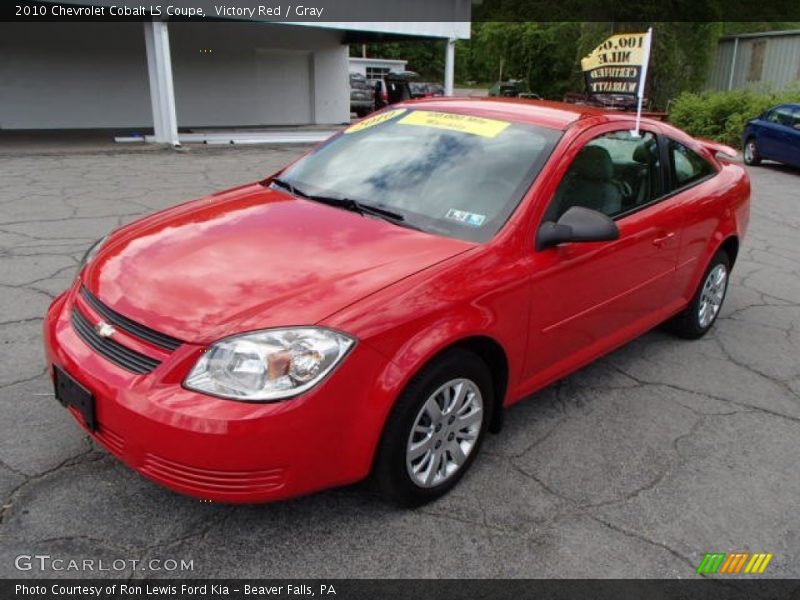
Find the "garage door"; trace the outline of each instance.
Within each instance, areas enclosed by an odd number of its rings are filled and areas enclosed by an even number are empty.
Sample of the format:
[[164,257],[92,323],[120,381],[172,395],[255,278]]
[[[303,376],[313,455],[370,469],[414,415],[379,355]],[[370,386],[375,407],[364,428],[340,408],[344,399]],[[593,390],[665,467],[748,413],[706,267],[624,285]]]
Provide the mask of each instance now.
[[256,53],[257,69],[257,93],[253,101],[259,103],[261,108],[260,112],[264,124],[288,125],[313,123],[312,111],[311,54],[307,52],[257,49]]

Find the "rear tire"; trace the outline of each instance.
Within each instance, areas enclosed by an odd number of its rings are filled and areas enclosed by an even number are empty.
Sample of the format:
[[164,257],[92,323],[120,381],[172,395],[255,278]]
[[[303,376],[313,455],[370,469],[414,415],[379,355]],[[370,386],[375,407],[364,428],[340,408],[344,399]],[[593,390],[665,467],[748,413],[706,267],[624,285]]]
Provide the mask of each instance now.
[[705,335],[712,327],[719,315],[726,295],[730,272],[730,260],[725,250],[718,250],[710,262],[689,305],[680,313],[671,319],[668,323],[668,328],[675,334],[686,339],[697,339]]
[[756,140],[754,137],[750,137],[746,141],[743,154],[745,164],[752,166],[758,166],[761,162],[761,157],[758,149]]
[[486,364],[477,355],[462,349],[453,349],[440,356],[414,376],[400,396],[389,416],[376,455],[373,471],[373,480],[382,496],[392,502],[409,507],[422,505],[440,497],[454,487],[469,468],[477,455],[491,420],[494,398],[491,374]]

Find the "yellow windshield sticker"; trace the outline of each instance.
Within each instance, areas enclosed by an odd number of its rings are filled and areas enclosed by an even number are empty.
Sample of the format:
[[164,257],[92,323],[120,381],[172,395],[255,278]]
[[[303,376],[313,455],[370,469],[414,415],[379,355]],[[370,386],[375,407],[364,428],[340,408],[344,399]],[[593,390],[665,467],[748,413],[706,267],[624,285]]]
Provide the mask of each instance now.
[[390,120],[406,112],[406,109],[402,108],[398,109],[393,109],[362,120],[356,123],[344,130],[345,135],[346,134],[358,132],[368,128],[373,127]]
[[451,113],[417,110],[403,117],[397,124],[422,126],[449,130],[472,134],[491,138],[495,137],[509,126],[509,122],[467,115]]

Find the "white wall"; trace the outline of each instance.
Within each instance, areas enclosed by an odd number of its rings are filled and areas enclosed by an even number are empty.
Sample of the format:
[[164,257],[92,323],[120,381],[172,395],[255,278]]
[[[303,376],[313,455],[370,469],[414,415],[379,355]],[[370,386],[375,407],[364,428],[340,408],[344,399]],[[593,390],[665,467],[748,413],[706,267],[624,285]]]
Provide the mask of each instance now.
[[[256,23],[233,22],[229,23],[173,23],[169,25],[176,99],[179,126],[196,125],[270,125],[312,123],[340,123],[349,121],[349,87],[347,75],[347,46],[341,44],[341,32]],[[304,83],[297,81],[298,77],[307,78]],[[211,53],[202,53],[201,49],[210,49]],[[307,97],[299,96],[304,89]],[[283,89],[272,90],[273,85]]]
[[43,23],[0,23],[0,128],[131,127],[152,125],[142,24],[124,23],[111,26],[107,23],[85,24]]
[[371,67],[386,68],[394,72],[401,72],[407,69],[407,61],[382,59],[378,59],[354,57],[349,57],[349,71],[352,73],[358,73],[365,76],[367,67]]
[[[349,120],[349,101],[347,47],[341,43],[341,31],[236,22],[232,23],[173,23],[169,25],[178,121],[179,127],[273,125],[310,123],[341,123]],[[142,23],[1,23],[0,32],[0,127],[8,129],[85,128],[152,128],[143,28]],[[287,78],[285,85],[276,85],[283,73]]]

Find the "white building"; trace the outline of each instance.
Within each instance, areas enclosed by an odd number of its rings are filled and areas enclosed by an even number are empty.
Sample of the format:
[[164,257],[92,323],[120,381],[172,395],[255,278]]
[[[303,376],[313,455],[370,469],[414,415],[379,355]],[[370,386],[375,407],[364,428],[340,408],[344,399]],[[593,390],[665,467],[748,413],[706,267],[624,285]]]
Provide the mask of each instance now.
[[454,40],[469,37],[469,22],[306,23],[283,24],[245,21],[201,22],[98,22],[90,23],[30,22],[0,23],[0,129],[106,128],[155,131],[154,141],[178,143],[178,128],[225,127],[319,124],[337,124],[349,121],[348,44],[415,39],[448,39],[445,78],[452,85]]
[[715,90],[726,90],[741,89],[750,87],[780,90],[800,82],[800,30],[792,30],[749,33],[726,36],[720,39],[717,48],[716,57],[705,86]]
[[354,57],[349,57],[349,69],[351,73],[358,73],[365,76],[368,79],[378,79],[391,72],[401,72],[407,70],[407,60],[401,60]]

